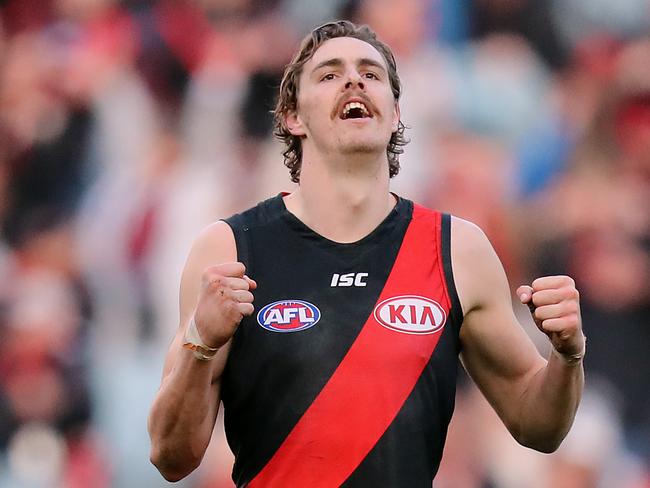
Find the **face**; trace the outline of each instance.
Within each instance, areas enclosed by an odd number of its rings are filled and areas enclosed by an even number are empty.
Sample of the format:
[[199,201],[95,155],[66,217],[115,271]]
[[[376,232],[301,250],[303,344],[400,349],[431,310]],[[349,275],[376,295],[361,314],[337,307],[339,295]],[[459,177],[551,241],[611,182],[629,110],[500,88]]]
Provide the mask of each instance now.
[[386,63],[381,54],[370,44],[354,38],[344,37],[331,39],[322,44],[312,57],[304,66],[300,76],[296,111],[288,114],[285,121],[290,132],[294,135],[302,137],[303,155],[313,151],[324,156],[331,155],[377,154],[385,156],[388,143],[393,132],[398,129],[399,117],[399,108],[392,93]]

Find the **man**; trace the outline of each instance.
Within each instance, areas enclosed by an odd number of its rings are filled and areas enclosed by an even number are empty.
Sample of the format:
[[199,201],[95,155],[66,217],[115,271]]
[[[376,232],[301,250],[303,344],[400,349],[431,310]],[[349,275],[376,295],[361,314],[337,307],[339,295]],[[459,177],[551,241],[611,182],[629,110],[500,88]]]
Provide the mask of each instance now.
[[199,465],[211,436],[220,402],[224,402],[226,435],[236,457],[232,476],[238,486],[430,486],[439,464],[453,406],[458,356],[518,442],[546,453],[555,450],[571,426],[582,391],[585,342],[582,334],[577,291],[570,277],[542,277],[516,291],[522,303],[529,304],[539,328],[549,336],[554,348],[547,362],[539,354],[514,317],[507,280],[498,259],[484,234],[474,224],[420,207],[389,192],[389,178],[399,171],[398,155],[404,142],[398,102],[400,87],[393,56],[370,29],[341,21],[321,26],[303,41],[299,52],[285,72],[276,113],[276,133],[286,142],[285,161],[300,188],[290,194],[277,196],[248,211],[208,227],[193,244],[181,281],[181,325],[167,355],[161,387],[149,418],[153,462],[168,480],[180,480]]

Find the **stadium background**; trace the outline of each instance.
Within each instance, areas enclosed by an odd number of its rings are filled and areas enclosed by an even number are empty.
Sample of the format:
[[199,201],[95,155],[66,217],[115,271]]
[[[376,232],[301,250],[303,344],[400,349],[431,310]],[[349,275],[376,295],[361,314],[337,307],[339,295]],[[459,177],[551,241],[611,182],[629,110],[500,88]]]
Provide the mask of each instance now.
[[[647,0],[195,0],[1,0],[0,5],[0,435],[0,488],[45,487],[158,487],[167,485],[148,462],[147,412],[159,381],[163,354],[177,325],[178,278],[191,241],[204,225],[292,186],[277,143],[271,137],[270,111],[282,71],[299,39],[317,24],[338,17],[369,23],[394,48],[404,88],[402,112],[411,139],[392,189],[401,195],[475,221],[485,229],[502,259],[513,287],[543,273],[570,273],[582,292],[584,325],[589,338],[586,364],[588,387],[573,430],[557,454],[543,456],[515,445],[472,384],[461,377],[456,412],[436,488],[584,488],[591,487],[648,488],[650,482],[650,4]],[[178,486],[197,488],[228,487],[232,459],[219,426],[201,468]],[[533,327],[524,306],[516,309],[539,348],[547,353],[547,343]]]

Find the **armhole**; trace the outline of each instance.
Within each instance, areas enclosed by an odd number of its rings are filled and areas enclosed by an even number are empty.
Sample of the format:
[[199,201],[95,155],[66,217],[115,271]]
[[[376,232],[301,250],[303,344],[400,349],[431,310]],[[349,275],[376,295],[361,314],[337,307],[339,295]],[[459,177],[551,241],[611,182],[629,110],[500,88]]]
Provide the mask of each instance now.
[[443,269],[448,293],[451,303],[450,316],[459,331],[463,321],[463,314],[454,279],[451,257],[451,215],[444,212],[441,216],[441,251],[443,263]]
[[239,214],[223,220],[230,227],[233,232],[236,246],[237,260],[245,265],[246,269],[246,274],[250,276],[254,274],[250,257],[248,238],[249,227],[244,224],[242,217]]

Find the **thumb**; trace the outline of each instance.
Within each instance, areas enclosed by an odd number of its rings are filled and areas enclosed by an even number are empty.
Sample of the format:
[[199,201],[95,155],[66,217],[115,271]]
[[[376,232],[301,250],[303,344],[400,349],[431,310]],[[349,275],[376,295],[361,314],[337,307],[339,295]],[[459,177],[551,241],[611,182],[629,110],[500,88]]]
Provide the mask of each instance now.
[[519,299],[522,304],[529,304],[532,300],[532,296],[533,290],[531,286],[527,285],[523,285],[518,287],[516,293]]
[[[528,285],[521,285],[517,290],[517,295],[521,303],[525,305],[529,308],[531,314],[533,314],[534,319],[535,306],[532,299],[533,292],[533,288]],[[535,320],[536,324],[541,328],[541,325],[536,318]]]

